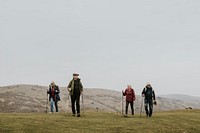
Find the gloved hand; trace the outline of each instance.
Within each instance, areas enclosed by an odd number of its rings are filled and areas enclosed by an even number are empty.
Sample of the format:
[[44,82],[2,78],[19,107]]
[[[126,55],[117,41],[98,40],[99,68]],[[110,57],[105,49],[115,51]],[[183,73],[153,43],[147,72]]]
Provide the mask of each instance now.
[[68,91],[71,91],[73,89],[69,88],[68,87]]
[[154,105],[157,105],[157,103],[155,99],[153,102]]

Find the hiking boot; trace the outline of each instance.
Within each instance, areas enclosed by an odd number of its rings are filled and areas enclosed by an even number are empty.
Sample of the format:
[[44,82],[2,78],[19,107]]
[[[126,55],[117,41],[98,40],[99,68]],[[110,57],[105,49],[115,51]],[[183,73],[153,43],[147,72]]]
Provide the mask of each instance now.
[[127,114],[125,114],[124,117],[127,117]]
[[77,114],[77,117],[80,117],[80,114]]

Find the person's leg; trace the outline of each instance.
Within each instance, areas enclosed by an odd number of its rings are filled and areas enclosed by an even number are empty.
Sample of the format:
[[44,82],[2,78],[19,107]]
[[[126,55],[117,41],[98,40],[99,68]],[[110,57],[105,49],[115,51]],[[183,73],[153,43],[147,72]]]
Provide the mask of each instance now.
[[77,115],[79,118],[80,114],[80,95],[77,95],[76,98],[76,103]]
[[151,101],[153,100],[149,101],[149,111],[150,109],[149,117],[151,117],[153,112],[153,101]]
[[131,105],[132,115],[134,115],[134,111],[133,102],[130,102]]
[[144,103],[145,107],[146,115],[147,117],[149,115],[148,106],[148,101],[146,99]]
[[126,101],[126,116],[128,113],[128,107],[129,103],[130,102]]
[[73,95],[71,95],[71,100],[72,112],[74,116],[75,114],[75,96]]
[[126,101],[126,112],[125,116],[127,116],[128,112],[128,109],[129,103],[130,102]]
[[56,112],[58,112],[58,101],[55,101],[55,104]]
[[51,112],[54,112],[54,103],[53,98],[50,98],[50,106]]

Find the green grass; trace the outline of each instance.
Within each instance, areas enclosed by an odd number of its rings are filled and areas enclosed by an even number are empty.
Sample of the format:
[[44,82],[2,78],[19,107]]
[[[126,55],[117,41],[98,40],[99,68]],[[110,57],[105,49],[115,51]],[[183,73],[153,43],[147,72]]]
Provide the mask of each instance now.
[[174,111],[154,113],[153,117],[148,118],[143,114],[141,119],[137,113],[134,117],[129,115],[129,117],[125,118],[119,115],[112,113],[85,112],[85,116],[79,117],[74,117],[69,113],[65,115],[65,113],[53,114],[31,113],[20,113],[12,114],[0,113],[0,132],[5,133],[10,132],[23,133],[39,133],[37,132],[50,133],[58,132],[60,133],[64,132],[71,133],[94,133],[98,132],[103,133],[126,133],[130,132],[139,133],[200,133],[200,110],[182,110],[178,111]]

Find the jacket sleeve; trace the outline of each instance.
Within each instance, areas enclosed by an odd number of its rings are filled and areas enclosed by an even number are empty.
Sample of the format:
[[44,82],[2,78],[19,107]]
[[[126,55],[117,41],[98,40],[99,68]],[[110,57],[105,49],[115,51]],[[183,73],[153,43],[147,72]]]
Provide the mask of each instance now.
[[81,80],[79,86],[80,84],[80,92],[83,92],[83,86],[81,82]]
[[71,88],[72,84],[72,79],[69,83],[67,88]]
[[155,93],[153,89],[152,90],[152,94],[153,100],[157,100],[155,98]]
[[137,100],[136,99],[135,93],[133,89],[133,101]]
[[142,92],[142,96],[144,93],[144,96],[146,92],[145,91],[146,88],[144,88]]
[[126,89],[123,93],[123,96],[126,96]]
[[68,91],[71,92],[73,87],[72,86],[73,80],[71,80],[68,85],[67,88]]
[[49,85],[49,89],[47,91],[48,94],[50,94],[50,89],[51,89]]
[[61,93],[60,92],[59,86],[57,86],[57,91],[58,89],[57,93]]

